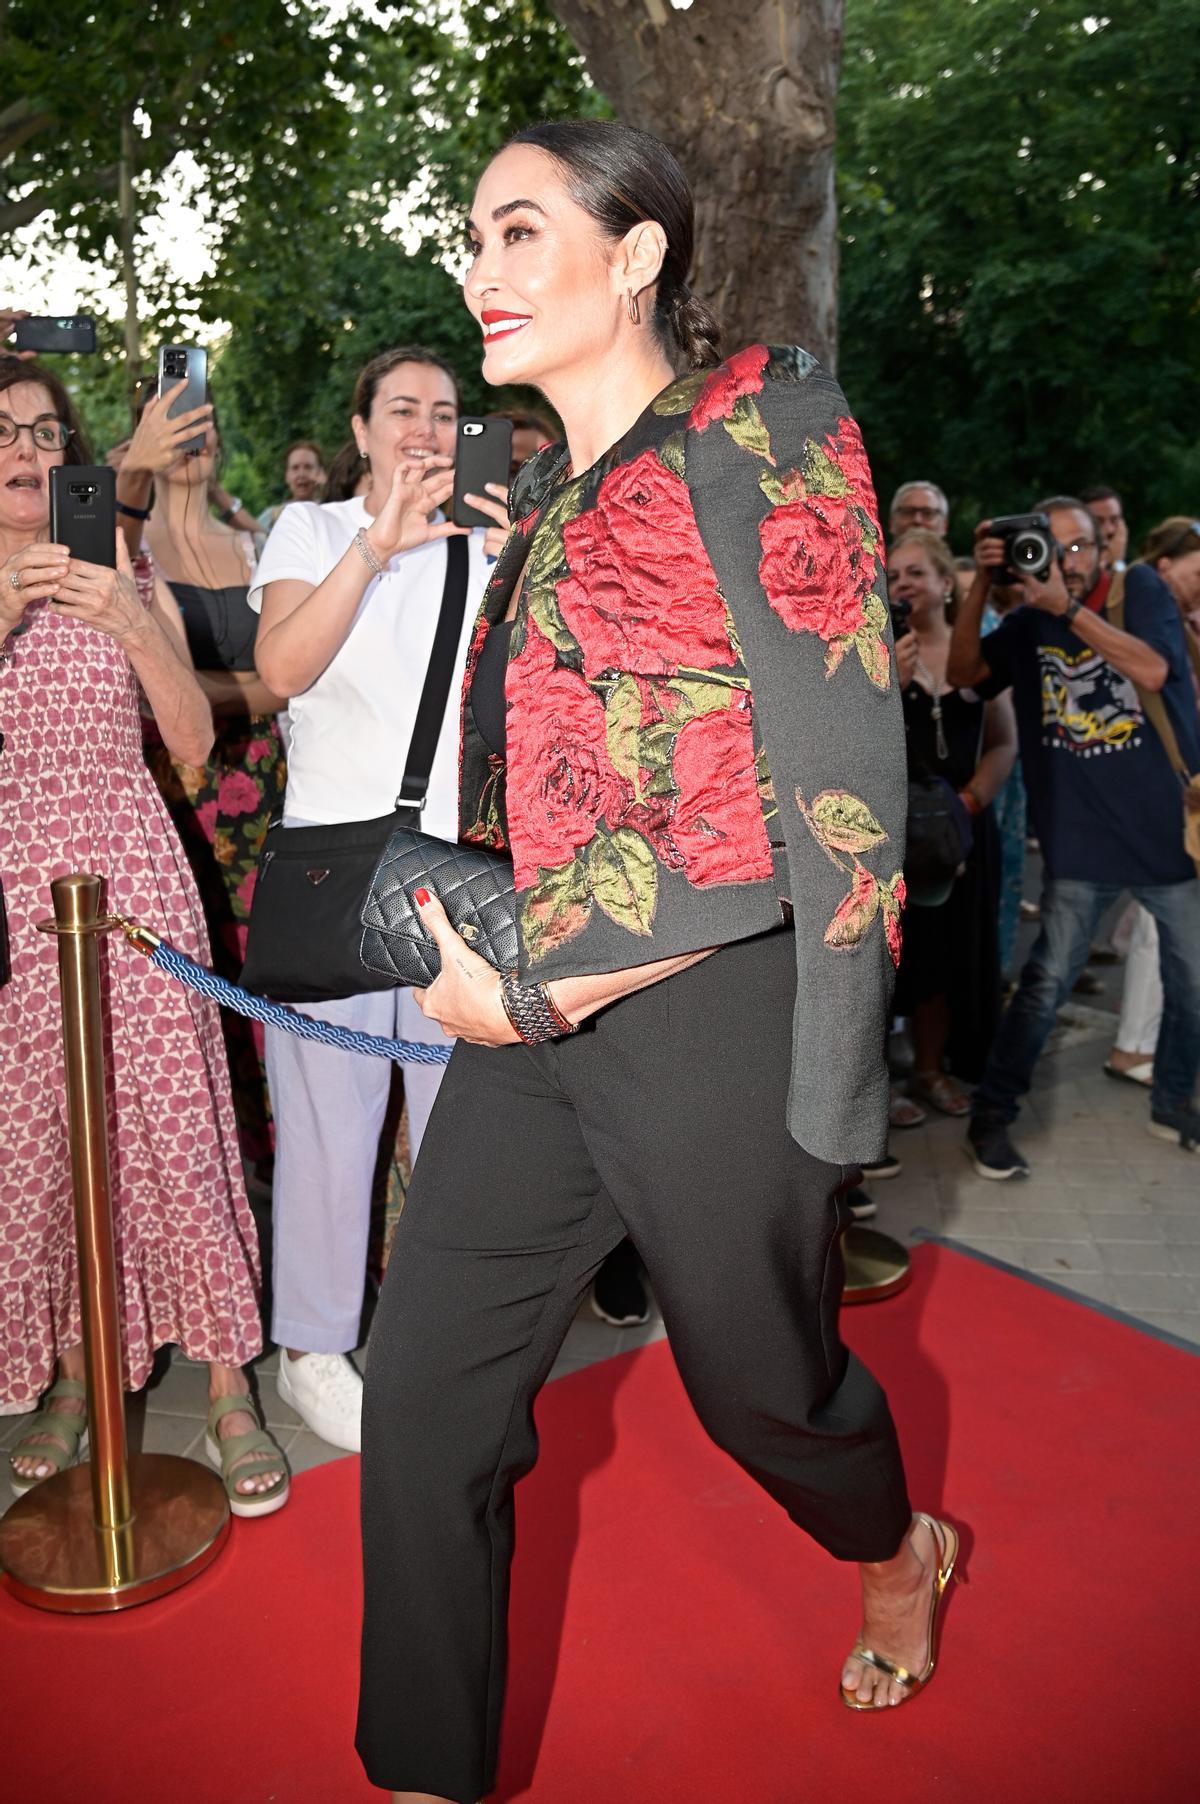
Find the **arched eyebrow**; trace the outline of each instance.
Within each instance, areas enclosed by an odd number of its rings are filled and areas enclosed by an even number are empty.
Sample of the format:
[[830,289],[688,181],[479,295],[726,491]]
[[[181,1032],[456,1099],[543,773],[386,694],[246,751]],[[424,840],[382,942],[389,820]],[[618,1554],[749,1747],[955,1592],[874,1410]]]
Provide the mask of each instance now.
[[[537,203],[527,199],[516,199],[494,209],[491,215],[493,222],[497,222],[514,212],[521,209],[528,209],[536,212],[545,217],[545,211]],[[470,231],[478,231],[473,219],[468,219],[466,228]]]

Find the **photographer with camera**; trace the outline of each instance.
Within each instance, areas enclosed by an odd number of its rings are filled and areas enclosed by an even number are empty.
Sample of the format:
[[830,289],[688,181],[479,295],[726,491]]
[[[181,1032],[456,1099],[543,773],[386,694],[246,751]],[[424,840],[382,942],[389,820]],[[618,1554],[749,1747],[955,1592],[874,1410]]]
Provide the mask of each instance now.
[[[1167,1004],[1155,1059],[1149,1130],[1191,1152],[1200,1149],[1200,1120],[1193,1095],[1200,1063],[1200,882],[1184,844],[1181,782],[1152,716],[1160,699],[1183,763],[1200,770],[1200,727],[1182,618],[1168,588],[1152,567],[1141,563],[1117,578],[1102,570],[1097,527],[1082,502],[1061,495],[1042,503],[1034,514],[981,523],[976,535],[977,577],[954,626],[946,680],[986,697],[1012,689],[1030,811],[1045,863],[1041,929],[997,1036],[973,1104],[969,1141],[975,1169],[984,1178],[1027,1176],[1028,1166],[1007,1135],[1061,1005],[1086,961],[1094,929],[1105,909],[1126,889],[1156,918]],[[980,621],[991,583],[1020,579],[1026,601],[981,640]]]

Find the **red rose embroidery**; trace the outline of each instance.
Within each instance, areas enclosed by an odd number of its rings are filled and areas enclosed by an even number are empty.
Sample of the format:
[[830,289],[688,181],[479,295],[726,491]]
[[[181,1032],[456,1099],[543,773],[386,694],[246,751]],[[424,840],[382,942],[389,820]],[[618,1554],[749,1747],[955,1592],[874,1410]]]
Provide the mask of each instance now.
[[774,508],[760,524],[761,557],[759,575],[769,603],[790,630],[813,632],[826,642],[839,634],[852,634],[866,625],[862,606],[876,579],[876,558],[864,552],[862,522],[842,501],[826,496],[814,496],[806,500],[786,503]]
[[705,668],[737,662],[729,638],[725,605],[693,517],[686,483],[666,467],[653,451],[648,451],[604,478],[593,507],[566,524],[562,538],[572,574],[557,584],[557,596],[563,619],[583,650],[585,676],[591,679],[613,669],[652,675],[672,675],[682,666]]
[[875,522],[876,512],[874,489],[869,464],[860,431],[854,419],[848,416],[839,417],[833,432],[826,440],[828,454],[846,477],[856,498]]
[[537,884],[539,867],[553,868],[565,864],[595,836],[597,822],[617,823],[632,800],[632,786],[615,771],[607,755],[604,705],[577,673],[556,665],[554,648],[530,619],[523,651],[510,663],[506,686],[509,699],[508,732],[507,810],[517,889],[524,890]]
[[697,716],[681,729],[674,749],[673,772],[679,793],[669,832],[690,883],[698,887],[730,882],[747,882],[772,878],[773,863],[757,786],[750,699],[740,697],[730,709]]
[[743,395],[760,393],[764,386],[764,371],[770,356],[769,348],[763,344],[753,344],[732,356],[712,374],[701,391],[688,418],[688,427],[701,432],[713,423],[730,417],[737,402]]

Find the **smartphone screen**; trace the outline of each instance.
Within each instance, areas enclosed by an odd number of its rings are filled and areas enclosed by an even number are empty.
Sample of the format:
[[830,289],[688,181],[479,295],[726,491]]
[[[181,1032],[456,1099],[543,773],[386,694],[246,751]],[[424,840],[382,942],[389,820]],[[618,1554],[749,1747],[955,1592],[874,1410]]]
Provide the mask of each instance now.
[[19,351],[32,351],[36,353],[94,353],[96,349],[95,317],[84,314],[72,316],[32,316],[17,322],[14,329],[14,350]]
[[[168,409],[168,417],[173,417],[203,405],[208,398],[207,351],[200,347],[164,346],[159,349],[159,359],[157,391],[160,396],[170,390],[176,391]],[[179,448],[184,453],[199,453],[205,449],[206,435],[202,429],[197,435],[183,442]]]
[[66,546],[75,559],[103,567],[116,568],[115,472],[107,466],[60,465],[50,469],[50,533],[52,542]]
[[464,501],[465,494],[486,495],[488,482],[501,484],[507,494],[509,483],[513,426],[510,420],[493,417],[465,416],[457,421],[455,473],[451,518],[456,525],[487,528],[497,524],[494,520]]

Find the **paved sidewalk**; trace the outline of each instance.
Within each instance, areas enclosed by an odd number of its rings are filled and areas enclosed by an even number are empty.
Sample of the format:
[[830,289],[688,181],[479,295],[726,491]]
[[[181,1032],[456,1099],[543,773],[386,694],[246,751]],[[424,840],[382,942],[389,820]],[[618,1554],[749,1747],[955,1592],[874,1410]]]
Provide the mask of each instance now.
[[[1111,1043],[1122,967],[1103,972],[1104,994],[1097,1004],[1068,1004],[1054,1038],[1059,1049],[1045,1056],[1013,1137],[1033,1168],[1027,1181],[994,1182],[978,1179],[963,1153],[964,1124],[932,1114],[921,1128],[893,1134],[892,1147],[904,1165],[900,1177],[870,1186],[880,1211],[874,1225],[909,1244],[923,1232],[943,1235],[1064,1286],[1081,1296],[1119,1309],[1163,1331],[1200,1346],[1200,1154],[1190,1155],[1147,1134],[1148,1091],[1106,1077],[1101,1066]],[[202,1458],[207,1399],[206,1370],[176,1354],[161,1377],[130,1403],[131,1445]],[[256,1363],[259,1394],[266,1418],[296,1473],[342,1455],[308,1431],[275,1393],[276,1354],[273,1350]],[[555,1376],[662,1336],[657,1317],[644,1329],[615,1330],[596,1319],[584,1304],[551,1376]],[[0,1449],[13,1445],[23,1434],[26,1417],[0,1417]],[[8,1506],[7,1485],[0,1481],[0,1508]]]

